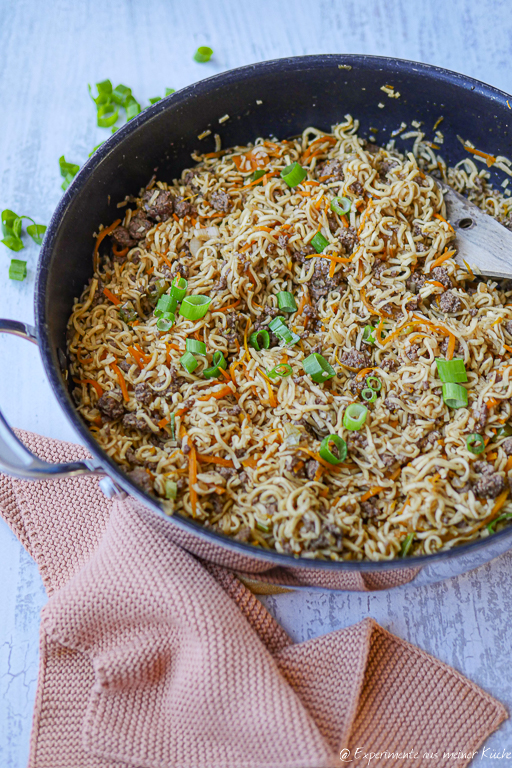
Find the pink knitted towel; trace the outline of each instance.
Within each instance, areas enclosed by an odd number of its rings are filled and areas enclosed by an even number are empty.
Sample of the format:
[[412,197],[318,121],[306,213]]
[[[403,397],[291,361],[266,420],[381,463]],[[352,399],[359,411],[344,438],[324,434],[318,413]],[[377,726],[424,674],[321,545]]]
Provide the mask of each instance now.
[[[371,766],[466,766],[471,758],[443,758],[443,752],[472,754],[507,716],[502,705],[454,670],[381,628],[372,620],[296,645],[232,572],[195,558],[173,542],[174,526],[133,500],[109,503],[92,477],[31,484],[0,475],[0,512],[37,563],[50,598],[42,613],[40,674],[34,718],[29,767],[38,768],[304,768],[368,765],[367,752],[385,753],[371,762]],[[46,461],[70,461],[86,456],[84,448],[22,433],[24,442]],[[437,752],[437,760],[423,756]]]

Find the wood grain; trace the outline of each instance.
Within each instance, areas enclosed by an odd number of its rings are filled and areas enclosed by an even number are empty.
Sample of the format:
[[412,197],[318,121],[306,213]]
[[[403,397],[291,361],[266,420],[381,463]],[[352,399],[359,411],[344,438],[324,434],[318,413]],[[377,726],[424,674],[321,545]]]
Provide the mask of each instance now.
[[[477,77],[509,92],[512,88],[510,63],[512,8],[501,0],[452,0],[449,4],[430,0],[316,0],[262,0],[252,3],[235,0],[150,0],[138,3],[125,0],[62,0],[46,3],[35,0],[0,0],[0,87],[2,111],[0,138],[0,174],[3,206],[47,223],[60,195],[59,155],[80,164],[107,133],[95,126],[95,115],[85,85],[106,78],[128,84],[141,101],[163,93],[166,87],[178,88],[223,70],[266,59],[315,53],[354,52],[412,59],[433,63]],[[432,587],[366,595],[307,592],[263,598],[296,640],[309,638],[372,616],[392,631],[456,667],[504,702],[512,704],[511,626],[512,594],[512,557],[507,555],[472,573]],[[45,597],[35,566],[4,524],[0,523],[0,724],[0,765],[4,768],[22,768],[26,764],[37,668],[38,616]],[[75,435],[54,402],[35,347],[16,338],[0,338],[0,404],[13,425],[74,441]],[[10,253],[0,245],[0,314],[31,322],[33,284],[38,248],[31,244],[21,255],[28,260],[29,276],[23,284],[6,280]],[[512,749],[512,726],[507,722],[486,746]],[[210,45],[216,53],[207,65],[195,64],[191,55],[200,44]],[[507,762],[477,757],[476,765],[488,768]]]

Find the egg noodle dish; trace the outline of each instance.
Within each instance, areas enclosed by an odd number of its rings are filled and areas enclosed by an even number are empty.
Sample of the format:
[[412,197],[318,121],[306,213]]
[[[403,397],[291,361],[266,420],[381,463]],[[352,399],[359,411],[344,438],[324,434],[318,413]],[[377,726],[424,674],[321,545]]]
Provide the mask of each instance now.
[[259,139],[252,145],[192,155],[195,164],[170,183],[153,178],[146,187],[117,205],[120,217],[95,233],[94,274],[73,308],[68,330],[69,373],[75,404],[101,447],[141,489],[158,499],[167,513],[192,518],[211,529],[257,547],[308,558],[378,561],[431,553],[494,534],[512,518],[509,472],[512,468],[511,414],[512,285],[480,276],[455,261],[456,239],[435,174],[502,222],[512,201],[491,187],[486,163],[477,166],[475,154],[449,169],[419,132],[412,151],[401,155],[391,142],[384,148],[358,137],[358,122],[348,116],[328,134],[310,127],[293,140]]

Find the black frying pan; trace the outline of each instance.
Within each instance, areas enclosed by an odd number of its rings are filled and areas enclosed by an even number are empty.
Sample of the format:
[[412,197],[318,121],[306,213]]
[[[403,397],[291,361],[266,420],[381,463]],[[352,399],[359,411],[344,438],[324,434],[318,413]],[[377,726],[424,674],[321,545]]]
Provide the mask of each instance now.
[[[35,294],[36,329],[21,324],[0,320],[0,330],[25,336],[38,344],[45,369],[59,404],[92,454],[93,460],[62,466],[44,464],[30,455],[13,436],[0,414],[0,469],[30,479],[94,472],[108,476],[102,487],[110,495],[127,491],[162,515],[158,502],[131,483],[121,469],[102,452],[74,407],[65,378],[66,326],[74,300],[92,274],[92,235],[100,223],[108,224],[118,216],[117,203],[146,184],[157,168],[159,179],[170,180],[191,164],[190,153],[195,149],[205,153],[214,149],[213,133],[221,134],[223,147],[247,143],[259,136],[286,138],[300,133],[308,124],[327,130],[349,112],[360,121],[360,136],[374,135],[378,144],[385,143],[402,122],[421,121],[433,138],[432,126],[442,114],[444,138],[442,153],[451,166],[467,155],[456,137],[458,133],[479,148],[494,154],[512,155],[509,126],[512,116],[506,94],[468,77],[428,65],[369,56],[347,55],[322,55],[270,61],[226,72],[188,87],[150,107],[117,132],[86,163],[63,196],[51,220],[40,255]],[[512,527],[493,536],[446,552],[394,562],[331,562],[300,559],[274,552],[257,552],[253,547],[204,529],[192,519],[168,518],[179,541],[193,551],[221,563],[253,572],[267,570],[280,582],[346,587],[348,574],[366,574],[370,580],[399,567],[398,581],[432,581],[476,567],[512,546]],[[401,97],[391,98],[380,88],[391,84]],[[210,128],[212,135],[200,142],[197,135]],[[411,144],[397,139],[397,147],[410,149]],[[219,118],[227,114],[231,118],[219,125]]]

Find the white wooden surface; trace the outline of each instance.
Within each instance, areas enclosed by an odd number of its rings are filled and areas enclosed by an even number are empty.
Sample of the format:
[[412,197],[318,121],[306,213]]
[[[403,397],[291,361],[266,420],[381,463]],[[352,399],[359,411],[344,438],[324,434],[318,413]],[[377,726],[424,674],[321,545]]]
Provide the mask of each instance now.
[[[61,195],[58,158],[63,152],[69,161],[80,163],[107,132],[97,128],[86,85],[108,77],[129,85],[141,101],[223,70],[264,59],[314,53],[347,52],[378,54],[429,62],[467,73],[511,92],[510,44],[512,29],[512,8],[502,0],[454,0],[446,4],[431,0],[256,0],[148,0],[136,3],[123,0],[62,0],[48,3],[38,0],[0,0],[0,87],[2,114],[0,136],[1,205],[45,223]],[[376,594],[299,593],[264,599],[270,608],[296,640],[313,637],[371,616],[394,632],[448,662],[507,704],[512,705],[511,625],[512,557],[508,555],[470,574],[433,587]],[[0,767],[21,768],[26,764],[36,677],[39,612],[46,598],[35,566],[4,523],[0,524]],[[75,436],[53,401],[35,347],[15,338],[0,337],[0,405],[13,425],[72,441]],[[23,284],[6,280],[10,253],[0,244],[0,315],[31,322],[33,281],[38,248],[31,244],[21,256],[29,261],[29,277]],[[488,751],[474,760],[478,766],[512,765],[507,759],[491,759],[491,749],[512,749],[512,725],[507,722],[487,744]],[[200,66],[191,59],[195,49],[205,43],[215,50],[214,60]]]

